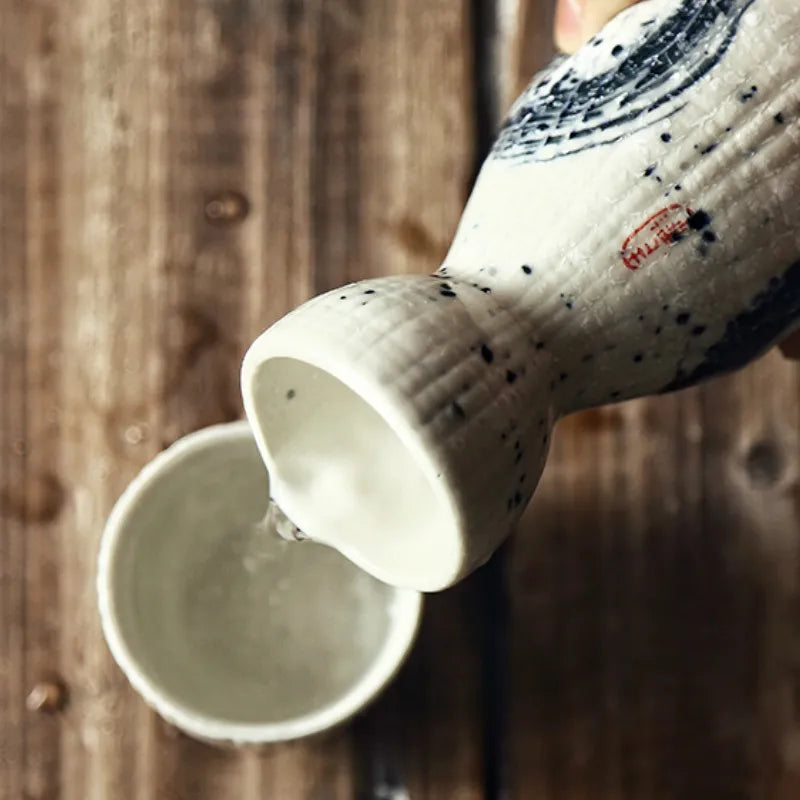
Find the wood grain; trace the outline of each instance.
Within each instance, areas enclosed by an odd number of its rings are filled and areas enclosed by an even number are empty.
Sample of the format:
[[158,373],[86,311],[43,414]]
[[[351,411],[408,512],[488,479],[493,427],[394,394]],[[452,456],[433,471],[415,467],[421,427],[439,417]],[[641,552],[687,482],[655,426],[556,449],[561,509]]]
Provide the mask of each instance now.
[[[396,727],[412,755],[396,768],[396,784],[421,797],[479,784],[478,644],[466,635],[469,619],[456,598],[434,602],[421,635],[416,667],[365,720],[377,739],[366,742],[352,725],[311,741],[251,752],[226,751],[193,742],[157,720],[128,687],[101,640],[92,585],[98,538],[110,506],[137,470],[165,445],[193,429],[241,415],[237,368],[246,346],[266,325],[315,292],[354,278],[436,267],[460,215],[474,159],[469,14],[461,2],[397,3],[206,0],[17,3],[2,2],[0,73],[1,376],[0,479],[0,623],[0,796],[93,800],[112,798],[313,798],[378,797],[381,783],[370,783]],[[25,712],[25,695],[38,681],[56,677],[69,687],[68,704],[59,715]],[[419,746],[415,725],[440,719],[434,710],[442,699],[460,710],[459,726],[437,724],[425,729],[430,756]],[[466,666],[459,681],[451,682],[444,652],[458,650]],[[366,766],[357,778],[356,755]]]
[[[800,369],[774,353],[737,375],[691,391],[582,413],[560,423],[543,481],[512,545],[510,554],[511,746],[511,796],[523,800],[633,799],[670,800],[788,799],[800,793],[799,577]],[[503,6],[513,20],[498,47],[504,58],[499,95],[512,98],[550,56],[542,35],[552,19],[552,4],[521,1]]]
[[[246,345],[268,324],[313,293],[362,276],[431,271],[446,250],[467,193],[475,162],[503,110],[550,54],[551,0],[368,2],[364,0],[66,0],[0,0],[0,798],[72,800],[206,798],[539,800],[793,800],[800,792],[800,553],[800,370],[774,353],[740,374],[697,390],[580,414],[559,425],[544,482],[510,547],[464,585],[429,600],[417,647],[394,685],[356,722],[313,740],[250,751],[222,750],[192,741],[156,718],[130,690],[101,642],[93,585],[97,543],[104,518],[127,482],[161,448],[192,429],[241,415],[237,369]],[[63,712],[26,711],[25,698],[39,682],[65,682],[68,692]]]
[[0,366],[0,390],[3,400],[0,406],[0,464],[2,483],[0,494],[0,646],[0,711],[3,721],[0,731],[0,797],[21,797],[24,783],[25,744],[24,715],[26,632],[25,627],[25,513],[26,491],[24,470],[25,456],[25,334],[27,313],[24,304],[26,285],[24,270],[25,252],[25,232],[20,222],[26,195],[26,175],[16,166],[24,161],[26,117],[24,97],[19,88],[19,71],[22,59],[19,44],[12,32],[12,25],[21,24],[14,9],[4,9],[0,22],[0,38],[3,56],[0,60],[0,101],[4,110],[0,120],[0,179],[4,188],[0,195],[0,256],[4,265],[0,272],[0,340],[2,344],[2,362]]

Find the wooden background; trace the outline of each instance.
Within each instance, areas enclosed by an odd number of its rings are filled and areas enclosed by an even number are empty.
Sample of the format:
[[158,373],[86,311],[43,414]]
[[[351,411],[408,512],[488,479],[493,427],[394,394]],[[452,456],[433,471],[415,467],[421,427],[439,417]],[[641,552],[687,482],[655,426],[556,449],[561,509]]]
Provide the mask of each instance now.
[[[237,375],[244,348],[268,323],[313,293],[362,276],[435,269],[454,230],[476,168],[503,108],[551,52],[552,3],[546,0],[0,0],[0,797],[66,800],[255,800],[479,800],[788,800],[800,797],[800,370],[774,353],[741,374],[701,389],[583,414],[560,424],[546,476],[520,533],[499,557],[457,589],[431,598],[414,656],[387,694],[355,723],[315,740],[247,752],[219,750],[191,741],[158,720],[129,689],[101,640],[92,584],[98,539],[105,516],[124,486],[148,459],[183,433],[241,415]],[[62,711],[28,711],[25,697],[39,681],[63,681],[69,695]]]

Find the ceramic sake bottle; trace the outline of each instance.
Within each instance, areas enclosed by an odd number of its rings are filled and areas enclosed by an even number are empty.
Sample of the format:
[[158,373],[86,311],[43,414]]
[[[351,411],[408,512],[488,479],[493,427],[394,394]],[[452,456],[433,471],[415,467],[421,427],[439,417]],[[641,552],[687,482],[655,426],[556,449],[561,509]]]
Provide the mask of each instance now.
[[331,543],[368,572],[390,583],[431,591],[451,585],[487,559],[516,523],[540,478],[554,421],[579,409],[686,387],[748,363],[800,323],[800,2],[790,0],[646,0],[619,16],[575,56],[557,61],[535,79],[510,112],[482,170],[444,264],[434,275],[383,278],[349,285],[309,301],[262,334],[245,357],[242,378],[246,411],[270,475],[273,497],[291,520],[310,537]]

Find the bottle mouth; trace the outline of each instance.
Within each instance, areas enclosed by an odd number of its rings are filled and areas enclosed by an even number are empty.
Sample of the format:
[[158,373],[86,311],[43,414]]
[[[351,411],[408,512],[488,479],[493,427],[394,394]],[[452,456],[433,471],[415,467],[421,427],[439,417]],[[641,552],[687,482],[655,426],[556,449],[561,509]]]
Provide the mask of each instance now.
[[270,476],[271,494],[291,522],[311,539],[332,546],[372,576],[391,585],[425,591],[436,591],[454,584],[462,574],[465,560],[458,508],[443,465],[438,464],[413,421],[413,409],[385,385],[350,370],[346,381],[328,367],[302,358],[263,353],[260,339],[246,356],[242,374],[245,409]]

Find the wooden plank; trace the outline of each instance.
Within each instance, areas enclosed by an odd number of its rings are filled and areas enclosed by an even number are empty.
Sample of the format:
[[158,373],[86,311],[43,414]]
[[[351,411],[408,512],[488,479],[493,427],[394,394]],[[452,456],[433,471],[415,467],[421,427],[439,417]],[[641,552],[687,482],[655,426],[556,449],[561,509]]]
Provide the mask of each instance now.
[[[42,3],[32,8],[19,30],[25,43],[25,86],[27,93],[26,158],[27,200],[25,210],[26,331],[25,346],[27,367],[24,388],[26,419],[24,436],[26,456],[24,471],[26,484],[25,553],[25,668],[26,692],[36,691],[35,686],[49,684],[56,694],[62,683],[57,655],[60,641],[59,600],[59,524],[68,498],[59,466],[59,395],[57,382],[50,379],[61,358],[59,328],[61,313],[57,264],[60,256],[59,229],[60,154],[58,121],[60,102],[55,51],[55,12],[51,3]],[[44,710],[28,714],[25,727],[25,793],[35,797],[45,797],[57,793],[60,771],[60,723],[55,715]]]
[[[720,679],[711,703],[714,714],[736,728],[732,736],[746,750],[753,781],[753,795],[783,800],[796,796],[800,786],[800,703],[800,640],[797,623],[800,606],[800,497],[798,490],[800,470],[800,364],[788,362],[775,352],[743,373],[705,391],[704,523],[719,553],[729,603],[717,642],[726,666],[719,665]],[[732,684],[736,675],[741,676],[740,684]]]
[[[73,800],[201,798],[350,798],[358,791],[377,798],[381,783],[356,783],[355,754],[376,764],[398,725],[407,768],[397,778],[412,796],[480,797],[480,643],[472,635],[473,593],[470,589],[433,601],[409,675],[367,718],[376,739],[366,742],[352,725],[307,742],[247,752],[214,749],[188,739],[156,719],[127,686],[100,637],[93,586],[97,545],[104,518],[129,479],[161,448],[192,429],[239,416],[238,364],[247,344],[265,326],[315,291],[365,276],[433,269],[447,246],[465,198],[473,157],[469,15],[464,3],[252,2],[225,0],[2,3],[0,154],[1,269],[0,528],[2,760],[0,794]],[[70,700],[60,715],[24,713],[24,696],[36,681],[53,678],[66,682]],[[461,653],[463,666],[454,682],[448,655]],[[454,727],[438,714],[442,701],[460,723]]]
[[62,4],[58,9],[56,50],[61,78],[57,171],[60,175],[58,293],[63,308],[60,320],[61,362],[52,379],[59,388],[61,473],[70,501],[61,521],[59,625],[61,669],[70,689],[70,702],[62,718],[60,797],[72,799],[121,796],[148,797],[140,776],[153,775],[153,721],[113,663],[100,634],[93,583],[99,535],[110,507],[137,470],[158,451],[161,439],[159,388],[164,363],[159,351],[163,298],[160,276],[164,248],[163,179],[164,75],[157,48],[163,21],[151,3],[135,8],[120,2]]
[[0,797],[22,797],[24,785],[25,743],[25,575],[26,463],[25,440],[26,412],[24,388],[26,372],[25,342],[27,321],[25,263],[25,228],[20,222],[26,198],[25,140],[27,119],[23,82],[24,50],[19,31],[20,19],[15,8],[0,7],[0,103],[4,111],[0,116],[0,398],[0,567],[0,736]]
[[[797,479],[800,456],[800,369],[773,354],[739,374],[703,388],[576,415],[559,424],[545,477],[512,545],[510,566],[512,715],[510,720],[512,797],[523,799],[655,798],[790,798],[800,789],[798,706],[798,535],[800,528]],[[545,59],[553,3],[521,0],[505,8],[516,22],[505,27],[503,96],[511,100]],[[540,29],[527,46],[527,28],[535,20]]]

